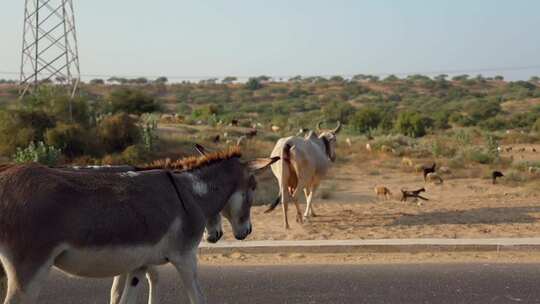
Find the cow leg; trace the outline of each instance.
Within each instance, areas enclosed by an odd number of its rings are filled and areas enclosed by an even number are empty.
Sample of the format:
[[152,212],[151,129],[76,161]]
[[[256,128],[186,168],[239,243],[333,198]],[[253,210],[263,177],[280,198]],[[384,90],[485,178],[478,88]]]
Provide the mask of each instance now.
[[314,184],[308,191],[306,188],[305,192],[307,204],[304,216],[306,218],[311,215],[311,216],[315,217],[317,216],[314,211],[312,202],[313,200],[314,194],[318,187],[318,184]]
[[285,187],[284,187],[280,189],[281,194],[282,206],[283,213],[284,219],[284,225],[285,229],[290,229],[289,223],[288,220],[288,210],[289,192]]
[[298,200],[298,192],[299,192],[301,188],[296,188],[294,191],[293,195],[292,193],[292,199],[294,202],[296,209],[296,222],[303,224],[303,221],[301,209]]
[[303,220],[301,209],[297,198],[294,198],[294,201],[296,209],[296,222],[303,224],[304,221]]

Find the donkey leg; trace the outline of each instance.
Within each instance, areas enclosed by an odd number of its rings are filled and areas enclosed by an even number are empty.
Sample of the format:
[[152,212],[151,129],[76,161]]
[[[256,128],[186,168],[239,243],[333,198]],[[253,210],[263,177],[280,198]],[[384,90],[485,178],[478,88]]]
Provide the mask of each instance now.
[[7,290],[4,304],[25,304],[36,303],[43,283],[47,277],[53,262],[52,258],[42,264],[37,264],[35,263],[20,265],[3,257],[2,261],[7,277]]
[[146,270],[145,268],[140,268],[126,275],[125,274],[126,278],[121,298],[119,304],[136,304],[137,302],[138,295],[142,287],[142,279],[144,278]]
[[191,304],[202,304],[206,303],[206,299],[205,299],[198,282],[196,248],[194,250],[188,253],[178,257],[172,259],[171,262],[174,265],[178,272],[189,299],[190,299]]
[[157,294],[158,292],[159,275],[157,269],[152,267],[147,268],[146,276],[148,281],[149,287],[149,295],[148,304],[157,304],[158,302]]
[[123,274],[118,276],[114,277],[113,283],[111,288],[110,297],[110,304],[119,304],[124,290],[125,284],[127,280],[128,274]]

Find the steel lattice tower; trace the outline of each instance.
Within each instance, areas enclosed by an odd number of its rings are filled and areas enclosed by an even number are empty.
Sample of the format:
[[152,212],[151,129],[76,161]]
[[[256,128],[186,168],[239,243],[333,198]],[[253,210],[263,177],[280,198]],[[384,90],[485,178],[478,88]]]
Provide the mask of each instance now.
[[24,27],[20,73],[21,97],[31,90],[36,90],[40,83],[52,81],[64,85],[72,98],[75,94],[80,81],[80,70],[74,12],[72,0],[25,0]]

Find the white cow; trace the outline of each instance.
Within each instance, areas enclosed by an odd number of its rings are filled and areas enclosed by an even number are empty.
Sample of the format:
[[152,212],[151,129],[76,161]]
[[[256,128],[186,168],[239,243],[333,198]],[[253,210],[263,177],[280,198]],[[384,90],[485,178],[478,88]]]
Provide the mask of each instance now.
[[279,196],[276,200],[266,212],[267,213],[273,210],[281,202],[283,203],[284,223],[286,230],[289,226],[287,215],[288,205],[289,200],[294,200],[297,212],[297,222],[303,223],[302,214],[297,200],[299,192],[303,190],[306,197],[307,205],[304,214],[304,219],[310,215],[316,216],[313,210],[312,202],[314,194],[319,186],[321,181],[327,173],[331,165],[336,159],[335,149],[336,143],[336,134],[341,130],[341,123],[338,121],[338,126],[333,130],[320,131],[320,122],[316,129],[321,133],[318,135],[312,131],[304,137],[293,136],[279,139],[271,154],[273,156],[280,156],[281,160],[273,164],[271,168],[273,173],[277,179],[279,184],[280,190]]

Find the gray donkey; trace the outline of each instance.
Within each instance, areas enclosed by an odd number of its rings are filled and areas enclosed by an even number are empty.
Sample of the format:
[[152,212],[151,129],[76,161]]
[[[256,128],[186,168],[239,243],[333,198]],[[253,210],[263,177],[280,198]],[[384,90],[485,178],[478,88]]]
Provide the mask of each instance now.
[[278,159],[260,159],[246,163],[241,162],[239,149],[184,160],[182,171],[158,170],[112,174],[95,172],[68,172],[36,165],[0,165],[0,260],[7,274],[8,286],[5,304],[36,302],[43,282],[52,266],[74,275],[85,277],[109,277],[127,273],[135,273],[146,266],[172,263],[178,271],[191,303],[206,303],[197,279],[197,267],[196,250],[203,234],[206,219],[218,214],[228,202],[233,205],[232,219],[235,236],[241,240],[251,233],[250,210],[256,183],[253,175],[271,164]]

